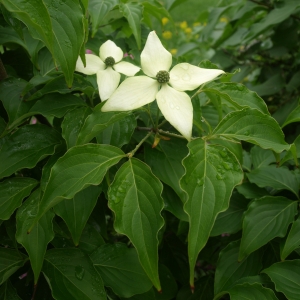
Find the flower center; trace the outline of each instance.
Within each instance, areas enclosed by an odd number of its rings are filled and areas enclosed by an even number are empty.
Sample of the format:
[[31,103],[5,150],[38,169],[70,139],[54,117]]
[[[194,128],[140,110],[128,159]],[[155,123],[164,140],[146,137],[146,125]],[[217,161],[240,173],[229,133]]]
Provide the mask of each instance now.
[[110,56],[106,58],[104,62],[106,65],[107,66],[113,66],[115,63],[115,61],[113,57]]
[[160,83],[165,83],[169,82],[170,76],[168,72],[166,71],[159,71],[156,75],[157,81]]

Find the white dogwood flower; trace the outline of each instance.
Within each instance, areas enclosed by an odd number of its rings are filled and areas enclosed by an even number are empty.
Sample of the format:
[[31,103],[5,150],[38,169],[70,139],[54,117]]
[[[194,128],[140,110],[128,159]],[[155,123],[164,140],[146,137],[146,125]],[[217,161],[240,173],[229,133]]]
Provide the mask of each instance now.
[[120,73],[121,73],[127,76],[134,76],[140,69],[140,68],[128,62],[121,61],[123,57],[123,52],[121,48],[117,47],[115,43],[109,40],[102,44],[99,50],[99,57],[93,54],[85,54],[86,62],[86,66],[85,68],[79,56],[77,61],[75,70],[84,74],[89,75],[97,74],[97,81],[99,92],[100,97],[102,101],[107,100],[117,88],[119,84],[120,80]]
[[183,91],[190,90],[194,90],[202,84],[212,80],[225,71],[214,69],[206,69],[197,67],[187,63],[182,63],[178,64],[169,72],[172,62],[172,55],[164,48],[154,30],[149,33],[144,49],[141,54],[141,62],[142,70],[148,76],[139,76],[127,78],[118,88],[107,101],[102,108],[103,112],[112,111],[123,111],[136,109],[155,100],[156,99],[159,108],[167,121],[174,127],[187,139],[191,139],[193,119],[193,109],[190,97]]

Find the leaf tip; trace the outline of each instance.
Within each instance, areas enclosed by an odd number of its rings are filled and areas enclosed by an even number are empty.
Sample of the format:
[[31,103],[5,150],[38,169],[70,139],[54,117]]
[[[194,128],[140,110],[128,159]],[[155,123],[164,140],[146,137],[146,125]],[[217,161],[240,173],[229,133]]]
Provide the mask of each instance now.
[[192,294],[194,294],[195,288],[195,286],[194,285],[190,285],[190,289]]

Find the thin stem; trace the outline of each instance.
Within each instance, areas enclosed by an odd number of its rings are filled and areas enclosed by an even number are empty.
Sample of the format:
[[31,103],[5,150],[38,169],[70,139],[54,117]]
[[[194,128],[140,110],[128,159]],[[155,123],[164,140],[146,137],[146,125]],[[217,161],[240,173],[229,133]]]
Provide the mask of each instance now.
[[144,131],[151,131],[154,129],[150,127],[136,127],[137,130]]
[[165,131],[163,130],[159,129],[157,130],[160,134],[172,137],[174,137],[182,139],[187,139],[181,135],[176,134],[168,132],[169,131]]
[[3,64],[0,58],[0,81],[1,81],[8,77],[7,73]]
[[151,130],[140,142],[131,152],[127,153],[128,158],[129,158],[133,157],[136,152],[144,142],[145,141],[149,138],[152,133],[153,135],[153,131]]
[[161,127],[166,123],[169,121],[165,120],[161,122],[157,127],[157,129]]
[[108,186],[110,186],[111,183],[109,175],[109,171],[108,171],[105,176],[106,181]]

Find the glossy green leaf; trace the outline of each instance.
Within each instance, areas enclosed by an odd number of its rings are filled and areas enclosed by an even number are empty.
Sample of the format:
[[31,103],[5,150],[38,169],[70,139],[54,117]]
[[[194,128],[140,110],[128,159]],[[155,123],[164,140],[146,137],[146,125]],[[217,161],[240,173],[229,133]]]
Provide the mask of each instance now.
[[55,93],[56,94],[50,94],[44,96],[33,105],[29,112],[29,113],[33,115],[37,114],[41,114],[45,116],[54,116],[60,118],[64,116],[68,111],[81,106],[86,106],[86,103],[82,101],[79,97],[74,96],[71,94],[63,95]]
[[271,240],[276,237],[284,237],[286,234],[288,226],[292,222],[297,211],[297,201],[292,201],[284,197],[277,197],[267,196],[251,202],[246,213],[245,214],[243,222],[243,232],[239,256],[239,261],[242,261],[245,257]]
[[109,286],[118,296],[126,298],[130,297],[136,294],[141,294],[149,290],[152,286],[151,282],[140,264],[136,250],[133,248],[128,248],[125,244],[118,243],[114,244],[107,244],[103,245],[90,255],[90,257],[96,269],[103,279],[105,286]]
[[300,247],[300,218],[298,217],[296,221],[294,221],[288,235],[283,247],[281,250],[281,255],[280,253],[281,260],[285,260],[288,255],[294,250]]
[[290,300],[298,300],[300,292],[300,260],[291,260],[293,261],[288,261],[276,263],[272,265],[268,268],[262,271],[268,275],[275,284],[275,290],[281,292]]
[[135,115],[131,114],[120,120],[112,124],[105,129],[98,135],[96,136],[98,144],[108,144],[121,148],[123,145],[128,144],[135,129],[137,124],[136,123]]
[[28,259],[25,255],[20,253],[19,251],[7,248],[4,248],[0,247],[0,284],[2,284],[13,274],[21,267],[22,267],[27,260]]
[[48,243],[54,238],[54,234],[52,226],[52,220],[54,216],[53,212],[48,211],[38,222],[29,235],[28,233],[28,229],[32,221],[35,217],[38,211],[38,207],[40,198],[40,190],[38,189],[28,198],[18,210],[16,215],[17,225],[16,239],[26,250],[29,256],[31,265],[34,275],[34,283],[37,284],[37,283],[43,263],[45,253],[46,253]]
[[282,126],[282,128],[286,126],[291,123],[298,122],[300,121],[300,106],[297,107],[290,113]]
[[143,13],[143,6],[138,3],[132,2],[128,3],[120,3],[119,6],[120,10],[123,14],[124,16],[127,20],[134,36],[137,43],[139,50],[141,47],[141,21]]
[[90,215],[96,204],[98,197],[102,190],[102,188],[98,186],[90,186],[77,193],[72,200],[65,200],[57,204],[54,208],[55,213],[61,217],[65,221],[72,236],[75,246],[78,246],[81,235],[83,230]]
[[261,198],[261,197],[269,195],[269,194],[266,189],[260,188],[255,184],[248,182],[243,182],[242,185],[237,186],[236,188],[239,193],[243,195],[246,199]]
[[69,87],[66,83],[63,75],[57,77],[47,82],[45,86],[26,99],[26,101],[30,101],[38,99],[45,95],[53,93],[68,94],[78,91],[84,92],[89,89],[94,90],[93,86],[90,82],[80,75],[74,73],[74,77],[73,82],[71,87]]
[[173,9],[177,6],[187,1],[188,0],[167,0],[165,1],[166,3],[166,7],[168,11],[169,9],[169,11]]
[[242,229],[242,219],[243,213],[247,210],[247,206],[249,201],[247,200],[241,195],[237,193],[234,193],[230,200],[229,208],[224,212],[220,213],[217,217],[213,227],[210,235],[213,236],[221,235],[223,233],[227,233],[232,234]]
[[261,284],[257,283],[251,284],[245,283],[243,284],[239,284],[230,289],[228,293],[230,294],[230,300],[258,300],[256,299],[263,300],[275,300],[279,299],[275,296],[273,290],[263,287]]
[[99,27],[102,23],[103,18],[120,2],[117,0],[89,0],[88,6],[89,14],[91,18],[92,24],[92,37],[94,37],[97,32]]
[[228,208],[231,195],[234,187],[242,181],[243,177],[243,173],[239,164],[236,158],[228,149],[223,146],[209,144],[201,139],[196,139],[188,144],[190,154],[182,161],[186,171],[180,182],[181,187],[187,193],[184,208],[189,217],[189,221],[190,225],[188,237],[188,247],[190,270],[190,285],[193,286],[194,282],[194,268],[199,253],[206,243],[208,239],[214,223],[218,214]]
[[86,256],[78,249],[70,248],[72,249],[52,249],[47,251],[44,263],[42,270],[51,288],[52,295],[55,299],[74,300],[105,300],[107,299],[102,279],[101,278],[94,268],[92,263],[88,257]]
[[21,96],[22,90],[27,86],[27,82],[21,79],[14,78],[10,78],[0,82],[0,98],[7,113],[9,118],[9,126],[20,117],[28,112],[33,104],[34,103],[30,103],[24,102]]
[[76,145],[79,133],[86,119],[92,112],[91,108],[89,107],[81,107],[79,108],[78,108],[68,112],[65,116],[61,126],[62,128],[62,135],[65,140],[67,144],[68,148],[70,148]]
[[238,110],[247,107],[257,109],[265,114],[269,114],[267,107],[263,99],[258,96],[255,92],[251,91],[246,87],[243,84],[231,83],[224,83],[212,84],[208,87],[206,87],[201,91],[205,92],[209,92],[214,93],[220,96],[222,100],[222,104],[225,104],[234,109]]
[[22,177],[15,177],[4,180],[0,184],[0,188],[1,192],[0,197],[0,219],[5,220],[9,219],[12,214],[15,210],[17,208],[22,205],[22,200],[29,195],[31,191],[38,183],[35,179]]
[[45,1],[35,0],[25,1],[19,0],[15,1],[7,0],[3,0],[2,2],[8,10],[24,23],[25,23],[33,37],[43,41],[51,52],[54,58],[60,66],[65,75],[68,86],[72,86],[73,74],[75,69],[75,65],[82,45],[85,37],[84,22],[84,16],[79,1],[68,0],[64,1],[59,1],[43,0]]
[[0,161],[2,162],[0,166],[0,178],[8,176],[23,168],[32,168],[42,159],[49,155],[53,154],[56,146],[61,143],[61,138],[58,132],[47,126],[39,124],[34,125],[26,125],[20,128],[7,139],[0,150]]
[[124,163],[118,171],[108,193],[109,197],[109,206],[115,214],[115,218],[114,227],[117,232],[127,235],[137,250],[141,264],[157,290],[161,289],[158,273],[158,231],[163,227],[163,219],[160,214],[163,208],[163,199],[161,198],[162,186],[161,182],[155,177],[148,166],[139,160],[132,158],[128,162]]
[[52,207],[60,202],[64,199],[72,199],[75,195],[77,193],[90,185],[97,185],[101,183],[104,176],[110,167],[119,162],[119,160],[125,156],[121,150],[115,147],[109,145],[88,144],[80,146],[72,147],[69,151],[56,162],[52,168],[49,180],[39,206],[39,211],[34,222],[37,222],[42,215]]
[[258,168],[262,166],[267,166],[272,163],[276,163],[276,159],[272,151],[263,149],[257,146],[253,146],[250,151],[251,155],[252,162],[253,166],[254,169]]
[[265,149],[269,149],[273,150],[278,153],[289,149],[289,145],[284,141],[284,136],[282,131],[277,122],[270,116],[266,115],[255,109],[246,108],[242,110],[230,113],[224,117],[218,125],[213,131],[213,135],[222,136],[231,139],[231,138],[246,141],[250,143],[256,144]]
[[184,197],[184,193],[179,184],[179,180],[183,175],[185,170],[181,163],[184,157],[188,154],[188,150],[186,145],[186,141],[180,140],[171,140],[169,141],[161,141],[156,148],[145,147],[145,161],[151,168],[154,174],[161,180],[165,183],[172,187],[179,197],[183,199]]
[[22,40],[19,34],[11,27],[4,27],[0,26],[0,43],[3,45],[11,43],[14,43],[19,45],[26,49],[26,45],[24,42],[24,40]]
[[254,183],[260,187],[271,187],[276,190],[288,190],[295,194],[298,198],[299,184],[296,177],[294,173],[293,173],[287,168],[282,166],[278,167],[275,165],[268,166],[263,166],[256,169],[246,174],[250,182]]
[[234,241],[229,244],[220,252],[215,275],[215,283],[214,287],[215,295],[223,291],[226,291],[233,287],[237,281],[241,278],[258,274],[262,266],[262,254],[259,250],[249,255],[246,259],[241,262],[238,262],[238,255],[239,251],[240,241]]
[[87,117],[85,122],[82,127],[78,136],[77,143],[77,145],[83,144],[88,142],[91,140],[109,126],[116,122],[121,120],[131,114],[131,112],[101,112],[102,103],[101,105],[96,106],[92,114],[91,114]]
[[5,300],[21,300],[21,299],[18,295],[15,289],[9,280],[7,280],[2,286],[1,284],[0,291],[0,299]]

